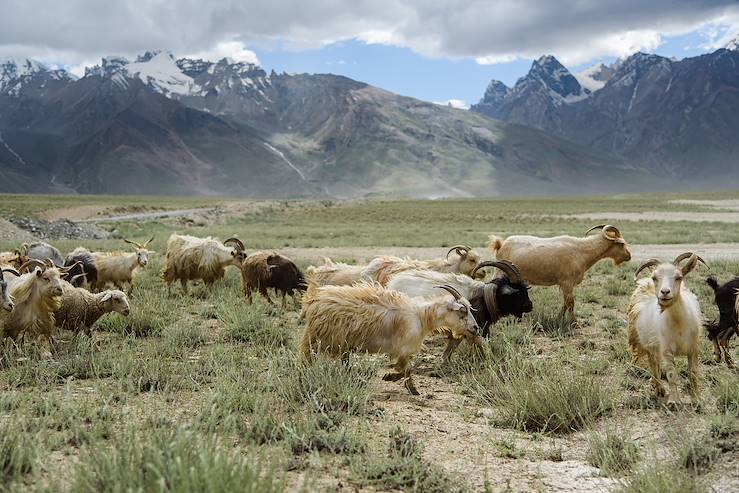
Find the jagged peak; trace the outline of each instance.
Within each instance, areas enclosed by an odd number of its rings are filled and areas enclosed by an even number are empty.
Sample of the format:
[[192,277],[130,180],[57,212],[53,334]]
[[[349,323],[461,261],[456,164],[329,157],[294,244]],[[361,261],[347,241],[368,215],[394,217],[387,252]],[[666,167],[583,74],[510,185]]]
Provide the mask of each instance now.
[[725,45],[725,49],[732,51],[739,51],[739,35],[730,41]]

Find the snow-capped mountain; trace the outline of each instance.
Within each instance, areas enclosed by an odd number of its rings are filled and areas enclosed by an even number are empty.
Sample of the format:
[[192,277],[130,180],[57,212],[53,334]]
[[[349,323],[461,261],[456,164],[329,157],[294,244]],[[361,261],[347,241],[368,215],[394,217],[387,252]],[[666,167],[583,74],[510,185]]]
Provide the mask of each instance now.
[[43,89],[49,81],[69,81],[74,80],[73,76],[64,70],[51,69],[35,60],[23,58],[0,58],[0,94],[13,96],[17,96],[29,86]]
[[737,36],[737,37],[727,43],[725,47],[728,50],[739,51],[739,36]]
[[[258,66],[226,59],[211,61],[174,57],[171,53],[152,51],[132,59],[108,56],[77,80],[59,75],[56,85],[49,82],[54,73],[31,62],[3,69],[10,82],[26,77],[45,82],[24,84],[23,88],[0,96],[0,191],[40,191],[101,193],[178,194],[225,194],[261,197],[329,196],[342,197],[390,194],[412,196],[463,196],[507,194],[568,193],[577,190],[611,190],[631,175],[621,161],[528,128],[501,123],[472,112],[464,112],[394,94],[345,77],[328,74],[269,74]],[[541,93],[558,104],[582,93],[565,74],[555,71],[536,75],[549,86]],[[611,181],[599,182],[602,176],[611,176]]]
[[[637,53],[610,66],[596,65],[577,75],[581,86],[590,91],[587,96],[568,104],[553,104],[552,98],[542,97],[542,91],[512,91],[501,100],[490,104],[489,90],[472,109],[504,120],[537,128],[598,150],[620,155],[630,162],[656,173],[681,177],[690,176],[694,180],[711,178],[720,181],[722,176],[739,176],[739,138],[739,97],[739,50],[722,49],[696,57],[677,60],[646,53]],[[541,58],[525,78],[530,86],[544,77],[532,78],[532,72],[541,71]],[[564,73],[557,69],[549,73]],[[696,170],[700,170],[700,177],[695,176]]]
[[518,79],[513,88],[509,89],[500,81],[492,80],[483,97],[477,105],[473,105],[471,109],[492,117],[515,123],[522,123],[537,128],[543,129],[557,125],[556,116],[556,108],[573,104],[585,99],[590,95],[590,90],[582,86],[576,77],[553,56],[545,55],[534,61],[527,75]]

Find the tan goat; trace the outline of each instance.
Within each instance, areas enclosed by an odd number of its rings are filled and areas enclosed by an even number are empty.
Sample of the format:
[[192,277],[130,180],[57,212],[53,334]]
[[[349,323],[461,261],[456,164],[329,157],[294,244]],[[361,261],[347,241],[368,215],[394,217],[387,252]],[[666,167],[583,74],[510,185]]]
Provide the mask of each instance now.
[[97,271],[97,278],[92,289],[99,290],[104,289],[108,284],[112,284],[120,289],[126,288],[130,291],[137,272],[141,268],[145,268],[148,264],[149,254],[154,253],[146,248],[153,241],[154,237],[150,239],[143,244],[141,244],[124,238],[125,242],[133,245],[134,252],[130,253],[118,252],[90,252]]

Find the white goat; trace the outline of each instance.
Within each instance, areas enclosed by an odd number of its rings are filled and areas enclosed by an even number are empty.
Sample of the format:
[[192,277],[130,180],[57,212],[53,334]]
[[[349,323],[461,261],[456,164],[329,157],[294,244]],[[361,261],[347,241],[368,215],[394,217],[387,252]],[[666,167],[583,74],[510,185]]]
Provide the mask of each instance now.
[[352,286],[330,286],[318,287],[311,285],[303,300],[306,325],[300,348],[303,359],[307,362],[312,361],[312,351],[323,351],[344,357],[350,352],[386,353],[395,363],[396,372],[385,375],[384,380],[396,381],[405,378],[405,385],[411,394],[419,395],[412,380],[410,361],[413,355],[419,351],[426,336],[434,332],[440,327],[448,327],[456,337],[477,336],[477,327],[469,302],[450,286],[437,286],[450,292],[454,298],[440,297],[433,300],[412,299],[405,294],[387,289],[377,284],[360,282]]
[[318,266],[309,266],[306,271],[308,281],[319,286],[332,285],[351,285],[362,279],[362,272],[366,265],[354,265],[338,262],[334,262],[329,258],[324,258],[324,265]]
[[[242,263],[246,257],[244,244],[238,239],[234,237],[227,239],[222,243],[216,239],[210,237],[202,238],[184,235],[172,234],[168,240],[167,247],[165,268],[161,275],[169,290],[172,282],[179,280],[185,293],[187,293],[187,281],[202,279],[207,286],[224,277],[226,268],[230,266],[237,267],[240,271]],[[233,242],[234,248],[224,246]]]
[[[635,360],[647,355],[652,375],[651,382],[658,396],[665,396],[665,391],[661,379],[661,360],[665,360],[667,364],[667,380],[670,388],[667,403],[674,404],[678,398],[678,377],[674,360],[675,356],[687,356],[688,362],[692,399],[696,400],[698,396],[698,360],[703,319],[697,298],[687,287],[682,285],[683,278],[696,267],[697,262],[705,263],[700,257],[691,252],[680,254],[672,263],[662,263],[655,259],[646,260],[636,271],[635,278],[645,269],[650,269],[652,277],[641,279],[630,300],[628,312],[628,333],[629,343]],[[687,263],[680,265],[687,258]]]
[[[562,315],[568,313],[574,316],[574,307],[575,303],[574,288],[582,282],[587,271],[599,261],[608,258],[612,259],[615,265],[619,265],[630,260],[631,256],[627,243],[617,228],[610,225],[599,225],[590,229],[582,239],[567,235],[548,238],[523,235],[511,236],[504,240],[491,234],[489,248],[496,256],[496,260],[506,260],[516,265],[520,270],[525,281],[533,285],[546,286],[558,285],[563,295]],[[601,234],[596,236],[587,236],[592,230],[601,229]]]
[[[97,278],[93,286],[94,290],[103,290],[109,282],[120,289],[126,288],[130,291],[134,279],[139,268],[144,268],[148,265],[149,255],[154,252],[147,250],[147,246],[153,241],[153,237],[143,244],[124,239],[125,242],[134,246],[134,252],[130,253],[118,252],[91,252],[91,256],[95,264],[97,271]],[[80,250],[75,250],[78,254]]]
[[[439,272],[464,274],[471,277],[480,261],[480,255],[469,246],[457,245],[449,249],[445,258],[425,260],[419,260],[389,256],[379,256],[372,260],[362,271],[361,275],[364,280],[377,282],[385,286],[394,275],[409,270],[429,270]],[[449,256],[453,251],[458,255],[450,260]],[[481,272],[479,277],[483,276]]]

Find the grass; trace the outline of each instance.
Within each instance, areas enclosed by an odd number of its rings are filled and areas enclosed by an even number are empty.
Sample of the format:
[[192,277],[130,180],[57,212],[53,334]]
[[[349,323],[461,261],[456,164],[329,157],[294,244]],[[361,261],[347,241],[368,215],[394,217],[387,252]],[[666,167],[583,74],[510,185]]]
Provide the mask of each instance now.
[[[701,491],[726,474],[727,458],[736,453],[739,398],[736,376],[721,365],[710,365],[710,343],[702,341],[702,409],[667,413],[652,396],[648,372],[633,366],[626,344],[624,312],[633,283],[634,262],[618,269],[606,263],[596,265],[576,292],[579,327],[556,317],[562,298],[555,288],[531,288],[535,310],[519,321],[508,317],[494,325],[484,355],[476,357],[464,343],[448,363],[441,361],[442,339],[430,339],[413,364],[423,396],[411,397],[400,384],[381,381],[387,359],[357,354],[345,362],[319,356],[311,366],[300,365],[296,352],[302,329],[296,308],[269,307],[259,296],[251,306],[244,302],[238,274],[232,270],[212,290],[195,284],[186,297],[176,285],[169,295],[159,279],[167,233],[173,231],[224,236],[237,232],[250,247],[321,246],[386,246],[438,247],[465,242],[483,247],[488,232],[582,233],[590,222],[542,216],[598,210],[684,210],[668,196],[651,197],[562,199],[349,202],[325,204],[292,202],[264,204],[202,226],[169,221],[116,224],[112,239],[83,242],[94,249],[127,248],[117,237],[157,235],[151,265],[141,272],[130,295],[131,316],[109,315],[99,321],[91,338],[60,332],[51,359],[44,358],[36,344],[0,341],[0,491],[112,491],[239,490],[254,491],[359,489],[421,491],[535,490],[555,476],[565,481],[572,464],[593,464],[629,491]],[[618,223],[630,241],[670,242],[680,223]],[[54,197],[8,197],[0,211],[31,215],[55,206]],[[684,241],[725,239],[734,242],[735,230],[702,223],[682,230]],[[700,273],[685,281],[699,297],[707,319],[718,315]],[[79,201],[63,198],[58,207],[102,204],[115,210],[123,199],[80,196]],[[230,200],[178,200],[153,200],[154,207],[187,208]],[[712,269],[723,280],[739,272],[738,262],[712,262]],[[676,427],[696,432],[678,445],[666,437]],[[637,445],[613,430],[646,428]],[[62,250],[76,247],[79,241],[62,241]],[[646,451],[658,451],[657,468]],[[145,199],[134,199],[131,206],[144,206]],[[587,487],[594,486],[589,478],[579,478]],[[309,259],[295,258],[304,269]],[[683,376],[686,362],[677,360]]]

